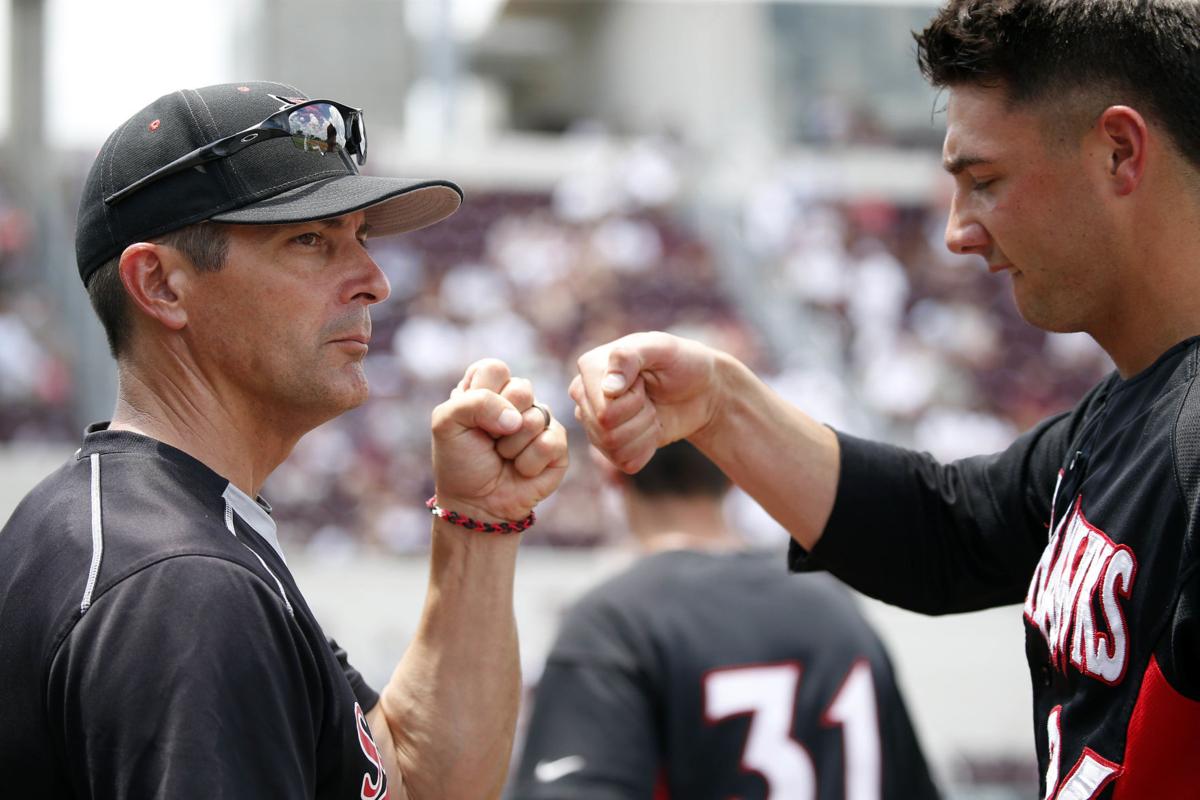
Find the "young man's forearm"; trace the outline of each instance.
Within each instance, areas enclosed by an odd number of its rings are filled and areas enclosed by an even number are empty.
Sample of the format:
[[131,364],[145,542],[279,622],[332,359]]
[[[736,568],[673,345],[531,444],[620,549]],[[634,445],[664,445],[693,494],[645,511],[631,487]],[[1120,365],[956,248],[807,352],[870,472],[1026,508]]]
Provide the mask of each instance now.
[[837,435],[779,396],[740,362],[724,353],[717,356],[717,406],[709,424],[688,438],[792,534],[800,545],[810,550],[819,539],[832,512],[837,487],[840,464]]

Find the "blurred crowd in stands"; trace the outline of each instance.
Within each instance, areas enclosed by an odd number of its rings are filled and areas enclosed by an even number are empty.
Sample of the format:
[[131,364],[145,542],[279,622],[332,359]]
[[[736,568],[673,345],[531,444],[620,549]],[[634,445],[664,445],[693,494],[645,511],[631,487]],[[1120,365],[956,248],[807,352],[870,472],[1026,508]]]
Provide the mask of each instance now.
[[[1053,411],[1067,408],[1110,364],[1085,335],[1047,336],[1023,323],[1014,309],[1007,278],[989,275],[975,261],[950,255],[941,243],[946,208],[932,189],[927,204],[899,205],[883,200],[832,201],[806,196],[784,180],[755,193],[738,214],[736,244],[755,269],[732,275],[722,256],[729,247],[686,222],[679,173],[668,148],[645,142],[629,146],[619,163],[580,171],[546,194],[471,193],[459,213],[433,228],[369,245],[392,285],[392,299],[373,310],[374,334],[366,366],[372,387],[371,402],[309,434],[264,487],[294,548],[303,543],[323,556],[351,555],[363,547],[395,554],[424,548],[430,528],[422,501],[433,491],[428,471],[430,411],[445,398],[469,362],[487,355],[501,358],[534,382],[540,398],[571,431],[573,467],[560,491],[539,509],[539,524],[524,535],[530,543],[583,547],[620,537],[566,392],[579,353],[626,333],[650,328],[677,332],[732,351],[815,417],[852,433],[879,436],[948,458],[1002,448],[1019,432]],[[85,421],[70,418],[71,366],[27,256],[31,236],[22,213],[0,210],[0,442],[44,438],[73,442]],[[754,281],[753,292],[730,292],[730,281]],[[786,329],[762,324],[769,317],[787,321]]]
[[71,414],[72,386],[71,358],[60,315],[46,286],[36,258],[36,238],[31,214],[13,203],[0,190],[0,445],[9,442],[57,442],[76,436],[76,426]]

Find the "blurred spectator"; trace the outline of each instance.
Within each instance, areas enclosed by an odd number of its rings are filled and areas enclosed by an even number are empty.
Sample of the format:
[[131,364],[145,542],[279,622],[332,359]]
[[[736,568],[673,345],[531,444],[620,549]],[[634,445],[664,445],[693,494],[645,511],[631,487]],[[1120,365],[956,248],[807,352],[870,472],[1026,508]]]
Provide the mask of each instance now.
[[71,382],[70,366],[59,338],[61,316],[48,301],[31,258],[34,230],[29,213],[12,205],[4,192],[0,189],[0,444],[12,441],[67,441],[77,434],[70,420]]

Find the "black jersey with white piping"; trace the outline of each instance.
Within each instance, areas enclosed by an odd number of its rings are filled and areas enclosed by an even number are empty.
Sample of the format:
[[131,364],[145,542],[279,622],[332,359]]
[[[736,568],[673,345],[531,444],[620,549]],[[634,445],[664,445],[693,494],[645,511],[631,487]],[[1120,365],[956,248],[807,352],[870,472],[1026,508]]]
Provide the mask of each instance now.
[[147,437],[93,425],[74,458],[40,484],[21,503],[0,534],[0,786],[14,797],[299,797],[330,798],[387,797],[387,782],[364,715],[378,699],[316,622],[278,549],[241,515],[228,496],[229,482],[189,455]]

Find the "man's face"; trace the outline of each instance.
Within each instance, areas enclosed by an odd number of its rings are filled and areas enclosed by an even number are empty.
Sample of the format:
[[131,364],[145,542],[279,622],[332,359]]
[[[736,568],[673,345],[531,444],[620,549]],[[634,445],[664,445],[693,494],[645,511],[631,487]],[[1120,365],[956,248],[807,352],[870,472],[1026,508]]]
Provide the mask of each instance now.
[[385,299],[390,292],[389,282],[364,248],[366,228],[362,211],[318,222],[275,226],[232,226],[226,265],[218,272],[197,274],[188,304],[187,339],[196,362],[224,396],[246,404],[259,419],[310,428],[364,401],[369,393],[363,365],[371,330],[369,306]]
[[955,178],[955,191],[946,232],[946,245],[956,253],[981,255],[991,271],[1010,275],[1017,307],[1028,322],[1052,332],[1091,330],[1105,319],[1117,292],[1102,183],[1104,160],[1092,131],[1047,125],[1045,115],[1056,113],[1051,108],[1009,108],[1003,89],[963,86],[950,89],[947,110],[947,132],[943,150],[944,166]]

